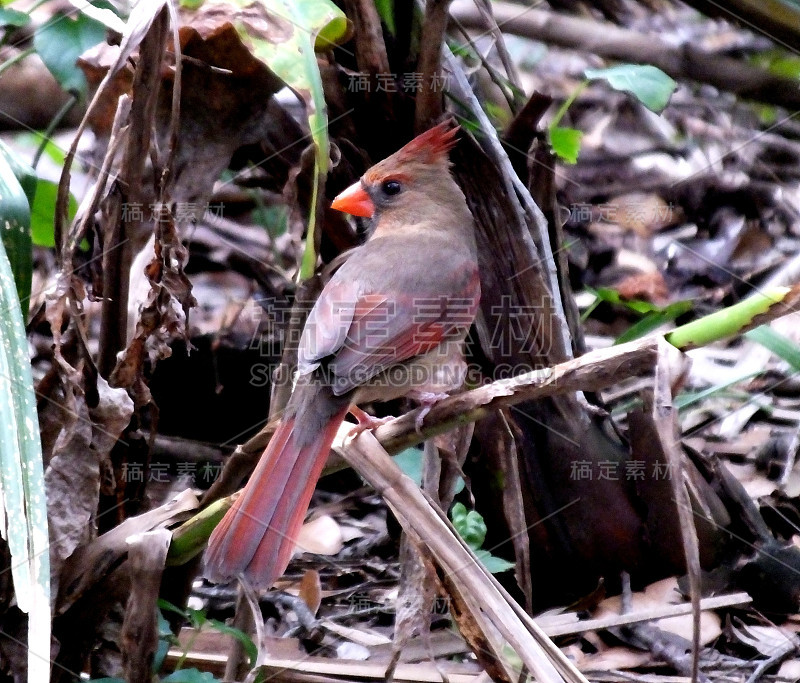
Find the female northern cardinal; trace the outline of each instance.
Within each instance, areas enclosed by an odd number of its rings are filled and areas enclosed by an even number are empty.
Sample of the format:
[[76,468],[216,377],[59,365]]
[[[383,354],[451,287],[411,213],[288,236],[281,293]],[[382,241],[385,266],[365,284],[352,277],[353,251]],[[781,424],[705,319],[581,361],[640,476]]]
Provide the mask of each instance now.
[[446,123],[429,130],[377,165],[335,199],[332,208],[374,219],[374,229],[368,241],[353,254],[328,282],[308,317],[298,348],[298,377],[280,424],[246,487],[211,536],[206,556],[206,574],[215,581],[241,576],[256,588],[269,588],[286,569],[313,492],[335,436],[351,405],[361,402],[411,395],[429,400],[441,392],[460,387],[464,380],[463,342],[477,310],[480,290],[473,220],[462,193],[450,174],[447,152],[454,146],[457,129]]

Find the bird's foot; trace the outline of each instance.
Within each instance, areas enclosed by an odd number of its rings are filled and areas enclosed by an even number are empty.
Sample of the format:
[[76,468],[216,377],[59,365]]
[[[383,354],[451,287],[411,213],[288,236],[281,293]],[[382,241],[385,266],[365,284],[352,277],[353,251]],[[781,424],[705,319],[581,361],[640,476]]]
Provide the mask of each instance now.
[[415,429],[419,435],[422,431],[422,426],[425,418],[435,404],[444,399],[450,397],[447,393],[412,390],[406,395],[421,404],[421,409],[415,420]]
[[370,415],[358,407],[354,405],[350,407],[349,413],[356,418],[357,422],[353,427],[348,434],[348,438],[354,438],[365,431],[372,430],[394,419],[393,415],[382,418],[378,418]]

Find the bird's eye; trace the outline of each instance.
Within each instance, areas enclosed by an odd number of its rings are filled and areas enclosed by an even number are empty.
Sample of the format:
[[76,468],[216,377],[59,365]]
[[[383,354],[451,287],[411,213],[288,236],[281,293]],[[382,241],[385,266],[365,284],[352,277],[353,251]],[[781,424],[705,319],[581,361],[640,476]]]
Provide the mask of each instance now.
[[396,180],[387,180],[382,183],[381,188],[383,193],[388,196],[392,196],[396,195],[401,191],[402,187],[400,183]]

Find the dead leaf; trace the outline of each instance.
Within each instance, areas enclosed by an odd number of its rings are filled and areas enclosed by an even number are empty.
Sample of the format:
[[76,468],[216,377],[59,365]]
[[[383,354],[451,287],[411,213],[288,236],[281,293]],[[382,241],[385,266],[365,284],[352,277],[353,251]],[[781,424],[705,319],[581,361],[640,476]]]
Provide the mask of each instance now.
[[604,208],[607,212],[608,219],[616,223],[628,231],[632,231],[643,237],[648,237],[653,233],[677,222],[682,214],[680,210],[664,201],[660,196],[650,193],[640,193],[636,192],[618,196],[607,203]]
[[299,597],[305,602],[312,614],[316,615],[319,609],[321,602],[321,583],[319,574],[316,570],[310,569],[305,572],[300,583],[299,593]]
[[777,678],[785,680],[800,680],[800,660],[792,659],[791,660],[784,662],[777,673]]
[[669,302],[669,291],[662,274],[657,272],[639,273],[628,276],[614,287],[623,299],[635,299],[648,301],[657,305],[663,305]]
[[297,537],[297,551],[329,556],[335,555],[343,548],[343,541],[341,531],[337,522],[331,517],[327,515],[322,515],[303,525]]
[[78,546],[91,540],[95,533],[94,519],[96,514],[99,496],[100,476],[99,460],[92,448],[92,425],[84,396],[75,386],[65,387],[65,395],[62,405],[64,417],[64,426],[55,443],[51,460],[45,472],[45,479],[51,547],[51,570],[54,577],[59,575],[62,563]]
[[620,647],[612,647],[600,652],[578,659],[577,665],[581,671],[606,671],[631,669],[646,666],[652,663],[653,657],[651,653],[639,651],[630,648]]
[[[670,577],[649,585],[643,592],[634,592],[631,596],[631,612],[644,612],[671,604],[677,604],[685,602],[679,591],[676,577]],[[682,637],[691,642],[692,637],[692,628],[693,618],[691,614],[663,619],[652,622],[654,626]],[[701,613],[701,644],[709,644],[721,634],[721,623],[720,618],[715,612],[705,611]],[[593,617],[610,616],[620,614],[621,604],[621,596],[614,596],[601,602]]]

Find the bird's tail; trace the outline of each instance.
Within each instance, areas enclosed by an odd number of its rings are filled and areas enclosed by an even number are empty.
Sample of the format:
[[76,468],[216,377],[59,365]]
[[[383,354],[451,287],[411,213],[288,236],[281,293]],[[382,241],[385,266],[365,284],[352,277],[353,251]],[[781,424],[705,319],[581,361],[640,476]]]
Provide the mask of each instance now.
[[218,581],[243,576],[254,588],[268,588],[283,574],[291,557],[299,531],[334,438],[347,413],[349,401],[343,397],[335,397],[327,387],[318,387],[295,391],[287,411],[287,416],[275,433],[244,490],[211,535],[205,557],[206,577]]

